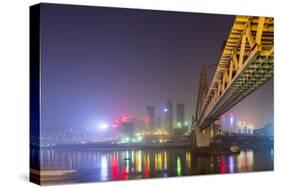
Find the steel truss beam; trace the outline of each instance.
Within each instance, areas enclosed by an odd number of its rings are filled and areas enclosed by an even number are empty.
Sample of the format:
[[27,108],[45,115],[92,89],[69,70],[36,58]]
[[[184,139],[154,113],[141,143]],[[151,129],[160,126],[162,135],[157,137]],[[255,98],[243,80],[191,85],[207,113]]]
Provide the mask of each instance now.
[[202,109],[199,110],[200,112],[197,120],[199,128],[204,129],[239,102],[266,82],[273,76],[274,52],[273,44],[274,44],[273,18],[263,17],[259,17],[237,16],[235,20],[225,46],[215,73],[207,94],[203,103]]

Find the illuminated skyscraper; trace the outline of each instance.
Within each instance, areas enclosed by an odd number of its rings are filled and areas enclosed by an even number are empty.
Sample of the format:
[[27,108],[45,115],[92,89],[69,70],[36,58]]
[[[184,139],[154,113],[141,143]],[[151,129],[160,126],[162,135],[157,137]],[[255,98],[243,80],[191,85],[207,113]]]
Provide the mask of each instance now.
[[179,103],[177,104],[176,105],[176,127],[178,128],[182,128],[184,125],[185,119],[184,104],[180,103]]
[[154,128],[155,124],[155,107],[153,106],[146,106],[146,124],[148,129],[150,130],[154,130],[155,126]]
[[170,131],[172,130],[173,126],[173,106],[172,101],[167,101],[166,105],[164,109],[164,124],[165,128],[166,128]]
[[162,129],[162,127],[161,118],[159,117],[157,117],[156,120],[155,130]]

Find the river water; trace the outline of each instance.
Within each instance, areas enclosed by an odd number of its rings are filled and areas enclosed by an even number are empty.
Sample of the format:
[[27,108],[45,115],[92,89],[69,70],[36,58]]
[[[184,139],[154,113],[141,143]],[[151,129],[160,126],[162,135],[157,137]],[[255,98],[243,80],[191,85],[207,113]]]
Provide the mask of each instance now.
[[45,171],[50,170],[75,170],[75,172],[59,176],[55,178],[45,178],[44,183],[49,184],[56,183],[81,182],[102,181],[117,180],[140,179],[160,177],[167,177],[184,176],[208,174],[218,174],[244,172],[263,171],[273,170],[273,149],[269,148],[270,149],[258,150],[243,150],[240,154],[236,155],[197,156],[193,154],[190,150],[184,149],[133,150],[106,151],[82,150],[44,149],[40,151],[41,170]]

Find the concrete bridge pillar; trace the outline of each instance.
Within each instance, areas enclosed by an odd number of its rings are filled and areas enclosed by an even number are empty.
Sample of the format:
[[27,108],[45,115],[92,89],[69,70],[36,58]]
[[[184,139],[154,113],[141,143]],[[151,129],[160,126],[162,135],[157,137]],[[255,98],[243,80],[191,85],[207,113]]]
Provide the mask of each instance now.
[[192,142],[193,148],[208,148],[210,145],[211,140],[212,142],[212,137],[217,135],[219,124],[217,122],[212,123],[212,125],[208,126],[209,127],[201,131],[199,127],[197,125],[195,121],[194,123],[194,128],[192,134],[193,138]]
[[210,127],[205,129],[202,132],[199,127],[195,127],[194,131],[195,133],[195,138],[196,146],[197,148],[208,147],[210,146],[211,136],[211,129]]

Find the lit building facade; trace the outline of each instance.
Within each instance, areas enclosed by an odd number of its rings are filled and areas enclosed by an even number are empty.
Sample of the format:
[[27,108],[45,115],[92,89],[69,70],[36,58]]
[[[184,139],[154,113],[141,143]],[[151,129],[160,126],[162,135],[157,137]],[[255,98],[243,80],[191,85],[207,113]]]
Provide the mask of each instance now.
[[173,106],[172,101],[167,101],[166,105],[164,109],[164,126],[167,130],[172,131],[173,127]]
[[184,104],[180,103],[176,104],[176,127],[178,128],[182,128],[184,126],[185,120],[185,115]]
[[155,128],[155,107],[153,106],[146,106],[145,111],[146,109],[146,115],[145,119],[146,118],[145,120],[146,126],[148,130],[154,130]]

